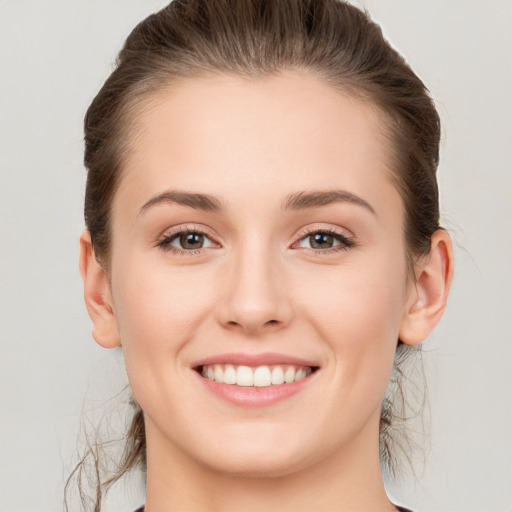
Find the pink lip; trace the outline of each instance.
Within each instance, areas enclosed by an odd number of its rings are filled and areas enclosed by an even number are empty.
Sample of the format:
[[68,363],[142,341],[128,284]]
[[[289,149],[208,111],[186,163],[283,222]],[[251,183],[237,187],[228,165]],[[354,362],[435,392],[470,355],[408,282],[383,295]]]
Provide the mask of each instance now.
[[194,372],[208,391],[238,406],[245,407],[259,407],[271,405],[294,395],[310,384],[318,372],[313,372],[307,377],[296,382],[264,387],[245,387],[220,383],[203,377],[198,370],[204,365],[223,364],[242,365],[252,367],[278,365],[290,365],[317,368],[319,365],[312,361],[303,359],[288,355],[268,352],[259,354],[229,353],[214,355],[198,361],[193,366]]
[[205,365],[220,364],[230,364],[239,366],[241,365],[253,367],[276,365],[288,365],[318,367],[319,365],[314,362],[288,355],[268,352],[270,353],[253,354],[239,353],[228,353],[216,355],[198,361],[192,365],[195,368]]
[[198,373],[194,372],[208,391],[225,400],[241,407],[258,407],[269,406],[294,395],[310,384],[317,374],[317,372],[311,374],[302,380],[291,383],[259,388],[257,387],[244,387],[220,383],[208,379],[203,377]]

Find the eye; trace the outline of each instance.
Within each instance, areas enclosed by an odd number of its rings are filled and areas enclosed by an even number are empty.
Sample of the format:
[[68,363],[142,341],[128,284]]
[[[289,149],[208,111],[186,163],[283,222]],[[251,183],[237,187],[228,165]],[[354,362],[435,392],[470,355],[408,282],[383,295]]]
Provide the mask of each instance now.
[[216,246],[208,236],[208,235],[200,231],[187,229],[185,230],[181,230],[165,236],[158,244],[162,249],[180,253],[196,251],[202,249]]
[[355,245],[354,241],[342,234],[338,232],[330,230],[319,230],[309,233],[301,239],[295,246],[298,247],[327,252],[330,250],[345,250]]

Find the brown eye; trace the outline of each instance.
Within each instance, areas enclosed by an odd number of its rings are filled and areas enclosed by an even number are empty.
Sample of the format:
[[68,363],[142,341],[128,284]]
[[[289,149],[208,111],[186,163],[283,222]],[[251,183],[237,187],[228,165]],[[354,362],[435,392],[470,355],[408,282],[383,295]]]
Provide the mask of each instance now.
[[179,240],[181,248],[189,250],[199,249],[203,247],[204,243],[204,235],[200,233],[184,233],[179,236]]
[[331,248],[335,245],[335,240],[333,235],[326,233],[315,233],[309,236],[309,243],[311,248],[316,249],[326,249]]
[[162,249],[176,252],[179,251],[183,252],[188,251],[193,251],[212,247],[216,246],[209,237],[209,236],[199,231],[193,231],[185,230],[165,237],[157,244]]
[[296,247],[306,248],[320,252],[327,252],[330,250],[342,250],[350,248],[354,246],[355,242],[341,233],[328,231],[316,231],[310,233],[302,238],[296,245]]

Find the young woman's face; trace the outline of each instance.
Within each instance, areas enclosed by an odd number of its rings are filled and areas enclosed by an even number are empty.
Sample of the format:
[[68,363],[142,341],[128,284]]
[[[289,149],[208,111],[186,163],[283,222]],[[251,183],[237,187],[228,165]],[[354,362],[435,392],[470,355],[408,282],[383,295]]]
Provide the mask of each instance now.
[[391,181],[381,119],[372,106],[346,96],[307,74],[290,73],[254,80],[218,76],[184,81],[153,97],[143,110],[130,140],[132,146],[113,205],[111,280],[113,306],[133,393],[145,412],[149,457],[193,463],[213,469],[247,475],[283,475],[326,460],[350,459],[350,454],[377,450],[380,407],[392,366],[401,323],[410,306],[413,284],[408,284],[403,232],[404,216],[402,202]]

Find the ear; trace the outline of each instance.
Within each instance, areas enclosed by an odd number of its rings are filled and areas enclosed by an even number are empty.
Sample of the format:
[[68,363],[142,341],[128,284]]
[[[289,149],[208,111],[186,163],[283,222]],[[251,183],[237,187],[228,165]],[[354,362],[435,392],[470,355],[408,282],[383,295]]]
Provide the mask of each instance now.
[[100,345],[106,348],[114,348],[120,346],[121,342],[116,319],[114,312],[110,286],[107,275],[104,269],[97,260],[93,249],[89,231],[85,230],[80,238],[80,253],[79,266],[84,285],[84,297],[86,306],[93,325],[92,335],[96,342]]
[[445,230],[438,230],[432,236],[430,253],[418,262],[415,269],[415,282],[412,286],[410,295],[402,321],[399,337],[402,342],[409,345],[416,345],[425,340],[440,320],[444,311],[450,286],[453,278],[453,251],[450,237]]

